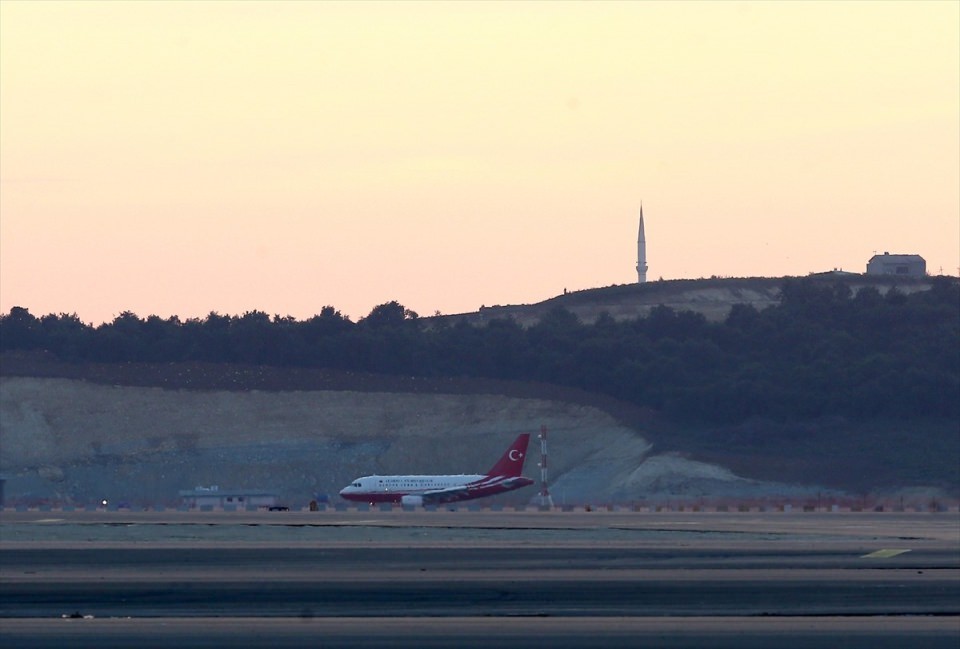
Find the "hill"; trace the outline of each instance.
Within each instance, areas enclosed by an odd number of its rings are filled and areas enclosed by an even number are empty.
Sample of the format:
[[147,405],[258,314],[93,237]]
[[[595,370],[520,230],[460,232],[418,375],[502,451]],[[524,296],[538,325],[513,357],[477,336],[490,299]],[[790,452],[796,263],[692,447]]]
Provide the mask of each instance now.
[[[355,325],[330,316],[296,326],[323,327],[317,343],[362,361],[375,351],[394,363],[392,373],[276,364],[188,360],[118,360],[128,357],[230,350],[292,357],[275,336],[278,331],[304,345],[292,323],[248,314],[239,319],[216,316],[201,322],[141,320],[129,314],[92,332],[67,319],[13,314],[2,320],[4,351],[0,359],[0,470],[7,478],[7,501],[91,502],[107,495],[136,502],[172,504],[178,490],[201,485],[273,489],[292,502],[303,502],[319,494],[333,494],[355,476],[375,472],[474,472],[487,468],[515,433],[547,426],[551,436],[551,480],[557,501],[598,503],[709,498],[749,499],[901,492],[906,489],[952,496],[960,495],[960,434],[950,382],[956,382],[956,285],[943,285],[913,306],[906,294],[929,290],[931,282],[896,283],[898,291],[880,299],[894,283],[854,277],[851,292],[874,286],[873,296],[853,300],[834,290],[793,286],[790,309],[773,303],[769,320],[741,311],[738,336],[657,310],[662,305],[732,309],[743,300],[775,299],[778,280],[712,280],[659,283],[569,293],[537,305],[508,307],[530,327],[529,336],[510,326],[468,326],[466,322],[411,327],[399,304],[399,322],[384,325],[372,317],[397,312],[393,307]],[[607,354],[601,335],[615,335],[620,349],[648,358],[650,376],[674,380],[673,393],[664,392],[670,411],[613,397],[624,385],[615,381],[607,394],[578,387],[588,369],[624,359]],[[460,360],[439,376],[445,357],[483,360],[486,350],[546,353],[545,378],[565,366],[568,384],[467,376]],[[556,317],[557,304],[582,319],[615,313],[626,325],[592,330]],[[778,395],[784,406],[775,417],[756,410],[737,378],[757,395]],[[843,376],[867,378],[864,386],[829,378],[824,349],[845,364]],[[717,397],[715,421],[686,416],[702,399]],[[415,375],[417,349],[438,359],[432,374]],[[692,392],[689,382],[702,367],[721,383]],[[630,310],[653,309],[652,322],[631,324]],[[717,356],[722,345],[725,355],[743,347],[750,364]],[[115,361],[84,360],[85,345]],[[797,376],[812,392],[785,393]],[[780,357],[778,363],[756,374],[769,353]],[[594,339],[582,352],[569,352],[588,335]],[[821,326],[831,320],[850,330],[834,332]],[[923,404],[932,404],[948,415],[932,416]],[[659,350],[668,354],[668,365],[649,355]],[[920,357],[936,359],[929,368],[913,362]],[[770,353],[758,347],[761,335],[769,338]],[[62,352],[39,352],[46,340]],[[487,310],[451,318],[485,318]],[[807,416],[794,407],[803,395]],[[850,409],[847,395],[863,400]],[[532,460],[525,473],[538,477]],[[534,490],[512,496],[525,501]],[[217,330],[236,338],[215,338]]]
[[[536,324],[552,309],[561,307],[576,315],[581,322],[587,324],[594,323],[604,313],[619,321],[648,316],[653,309],[659,306],[665,306],[675,310],[699,313],[711,321],[720,321],[727,317],[734,305],[747,305],[761,310],[779,303],[784,278],[716,278],[685,280],[663,280],[573,291],[533,304],[483,306],[476,312],[435,317],[430,319],[451,323],[464,322],[477,326],[496,319],[510,318],[525,326]],[[905,293],[929,290],[932,285],[928,278],[908,278],[888,276],[873,276],[845,273],[824,273],[803,278],[826,283],[842,281],[849,285],[854,293],[866,287],[876,288],[882,295],[894,287]]]

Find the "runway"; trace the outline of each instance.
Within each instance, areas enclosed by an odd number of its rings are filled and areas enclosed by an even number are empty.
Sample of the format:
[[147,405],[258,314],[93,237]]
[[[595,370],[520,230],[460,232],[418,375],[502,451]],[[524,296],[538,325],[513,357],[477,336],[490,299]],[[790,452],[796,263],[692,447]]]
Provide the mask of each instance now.
[[667,514],[599,512],[392,512],[186,513],[3,513],[0,523],[0,638],[5,646],[157,646],[335,646],[339,647],[522,646],[548,641],[550,647],[643,646],[688,647],[828,647],[954,647],[960,645],[960,520],[956,514]]

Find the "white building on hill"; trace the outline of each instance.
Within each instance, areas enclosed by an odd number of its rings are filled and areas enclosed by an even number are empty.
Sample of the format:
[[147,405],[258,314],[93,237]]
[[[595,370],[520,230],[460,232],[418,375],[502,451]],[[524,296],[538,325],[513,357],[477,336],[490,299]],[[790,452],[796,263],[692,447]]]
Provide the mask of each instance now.
[[914,254],[892,254],[885,252],[881,255],[875,255],[867,262],[866,275],[893,275],[911,277],[924,277],[926,273],[926,262],[922,256]]

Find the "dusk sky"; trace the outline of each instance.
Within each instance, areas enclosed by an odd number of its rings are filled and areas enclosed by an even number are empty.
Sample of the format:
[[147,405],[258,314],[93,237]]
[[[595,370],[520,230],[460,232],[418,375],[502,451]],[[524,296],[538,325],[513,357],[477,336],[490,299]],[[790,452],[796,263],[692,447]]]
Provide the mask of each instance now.
[[644,206],[650,279],[803,275],[838,268],[861,273],[874,252],[921,254],[931,275],[960,273],[960,2],[385,2],[2,2],[0,6],[0,310],[26,306],[33,314],[74,313],[89,324],[109,321],[122,312],[188,318],[259,310],[305,320],[330,304],[355,320],[393,299],[422,315],[475,311],[482,305],[533,303],[572,290],[635,282],[638,208]]

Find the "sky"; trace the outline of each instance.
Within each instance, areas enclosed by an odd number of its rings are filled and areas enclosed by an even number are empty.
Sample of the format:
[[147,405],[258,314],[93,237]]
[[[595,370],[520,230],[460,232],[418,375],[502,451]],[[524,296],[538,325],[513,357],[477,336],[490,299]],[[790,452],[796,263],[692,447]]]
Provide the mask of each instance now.
[[535,303],[567,291],[636,282],[638,209],[644,205],[649,280],[709,277],[782,277],[839,269],[862,272],[875,252],[921,254],[930,274],[960,274],[960,2],[228,2],[0,2],[0,312],[21,305],[35,315],[70,312],[92,325],[111,320],[123,312],[183,319],[254,311],[306,320],[329,304],[356,321],[393,299],[423,316],[474,311],[484,305]]

